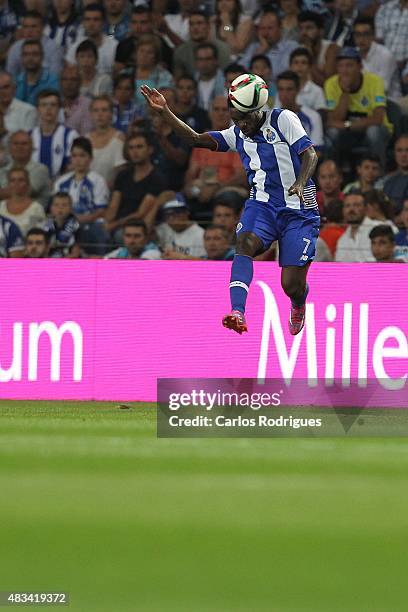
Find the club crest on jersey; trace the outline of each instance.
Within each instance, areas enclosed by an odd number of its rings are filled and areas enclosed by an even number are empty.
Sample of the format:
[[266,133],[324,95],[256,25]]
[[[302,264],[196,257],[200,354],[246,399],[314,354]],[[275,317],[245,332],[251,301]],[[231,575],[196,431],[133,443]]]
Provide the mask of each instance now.
[[265,131],[265,137],[267,141],[267,142],[271,143],[275,140],[276,136],[276,134],[271,128],[267,128]]

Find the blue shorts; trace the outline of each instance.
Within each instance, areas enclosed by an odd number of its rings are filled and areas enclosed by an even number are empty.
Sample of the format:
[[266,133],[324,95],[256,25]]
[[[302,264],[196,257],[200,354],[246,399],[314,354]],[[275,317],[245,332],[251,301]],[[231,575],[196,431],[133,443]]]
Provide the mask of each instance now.
[[252,232],[262,241],[266,251],[276,239],[279,244],[279,263],[280,267],[291,266],[303,266],[314,259],[316,250],[316,244],[319,233],[320,223],[320,216],[317,207],[312,209],[293,209],[286,207],[275,207],[270,203],[247,199],[240,221],[237,226],[237,234],[244,232]]

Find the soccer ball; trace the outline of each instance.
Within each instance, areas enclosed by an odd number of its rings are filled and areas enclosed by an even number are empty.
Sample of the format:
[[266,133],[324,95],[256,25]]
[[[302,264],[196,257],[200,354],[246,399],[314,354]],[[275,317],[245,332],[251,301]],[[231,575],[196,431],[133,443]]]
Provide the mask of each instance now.
[[268,86],[262,78],[254,74],[242,74],[233,81],[229,90],[228,96],[231,103],[236,109],[244,113],[254,111],[260,109],[267,103],[268,97]]

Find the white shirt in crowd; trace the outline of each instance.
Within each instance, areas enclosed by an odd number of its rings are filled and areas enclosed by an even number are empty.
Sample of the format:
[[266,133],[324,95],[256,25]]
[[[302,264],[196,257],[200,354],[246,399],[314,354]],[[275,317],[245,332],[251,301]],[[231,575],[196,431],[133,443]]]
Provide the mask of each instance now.
[[198,94],[200,102],[200,106],[208,111],[210,107],[210,104],[216,81],[216,77],[211,78],[213,79],[207,80],[198,80]]
[[32,227],[41,227],[42,224],[46,219],[44,208],[39,202],[33,201],[25,211],[20,214],[13,214],[9,212],[5,200],[0,202],[0,214],[14,222],[19,228],[24,237]]
[[4,125],[9,134],[21,130],[29,132],[34,128],[37,122],[37,111],[35,107],[27,103],[14,98],[8,107],[4,115]]
[[311,140],[316,147],[324,147],[324,139],[323,124],[322,119],[319,113],[315,110],[306,106],[301,106],[300,111],[308,118],[309,122],[309,126],[303,123],[303,127],[308,134]]
[[362,61],[363,67],[365,71],[373,73],[379,76],[384,80],[385,92],[391,98],[398,98],[401,94],[401,90],[397,63],[392,53],[384,45],[374,42],[373,42],[366,57]]
[[371,242],[369,238],[369,234],[374,227],[384,223],[381,221],[375,220],[365,217],[363,221],[358,227],[353,237],[351,232],[352,226],[349,225],[346,230],[337,242],[335,257],[335,262],[356,262],[360,263],[367,262],[374,262],[375,260],[372,254],[371,247]]
[[[295,101],[301,106],[305,106],[314,110],[326,109],[327,107],[325,95],[323,89],[315,83],[310,80],[305,83],[305,85],[300,89]],[[274,106],[277,108],[281,107],[280,99],[279,98],[279,94],[277,93]]]
[[[145,260],[159,260],[162,258],[162,254],[154,243],[150,242],[144,247],[143,251],[139,255],[138,259]],[[129,257],[129,253],[127,247],[120,247],[104,256],[104,259],[134,259],[131,257]]]
[[101,175],[109,185],[114,179],[118,168],[126,164],[126,161],[123,156],[124,141],[114,136],[108,144],[101,148],[93,148],[93,159],[91,165],[91,169]]
[[[180,14],[166,14],[164,18],[169,28],[178,36],[184,41],[189,40],[189,17],[184,17]],[[168,44],[172,47],[175,47],[168,37],[165,37]]]
[[[116,49],[118,42],[115,38],[103,35],[103,42],[98,48],[98,55],[97,72],[110,74],[112,73]],[[79,38],[74,44],[69,47],[65,57],[66,61],[71,64],[76,64],[76,50],[80,43],[81,43],[88,37],[84,36]]]
[[162,223],[155,229],[161,246],[163,250],[170,249],[195,257],[204,257],[206,254],[203,241],[204,231],[198,224],[194,223],[182,232],[176,232],[166,223]]

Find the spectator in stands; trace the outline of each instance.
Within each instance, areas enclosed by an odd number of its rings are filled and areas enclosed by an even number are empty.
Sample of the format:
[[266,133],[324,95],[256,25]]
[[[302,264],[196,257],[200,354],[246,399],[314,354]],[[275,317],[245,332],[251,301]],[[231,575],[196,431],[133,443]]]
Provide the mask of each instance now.
[[39,119],[39,124],[32,132],[33,152],[32,159],[47,166],[51,178],[53,179],[64,171],[68,165],[70,160],[70,152],[73,140],[78,136],[77,132],[67,127],[59,122],[59,117],[61,105],[60,95],[57,91],[51,90],[44,90],[38,95],[37,104]]
[[236,203],[226,198],[224,194],[214,197],[214,202],[212,219],[212,223],[223,228],[228,234],[228,238],[229,244],[233,244],[235,241],[235,237],[236,227],[239,221],[241,209],[237,207]]
[[232,83],[237,77],[246,72],[246,68],[239,64],[235,62],[235,63],[228,64],[224,70],[224,74],[225,82],[224,80],[225,93],[227,94],[230,87]]
[[279,107],[279,106],[276,100],[277,94],[277,90],[275,82],[273,80],[272,65],[270,60],[268,56],[263,54],[260,54],[253,56],[250,65],[250,72],[255,74],[263,78],[265,82],[268,86],[268,93],[269,95],[267,105],[269,108],[273,108],[274,106]]
[[388,175],[378,182],[377,187],[382,188],[385,193],[392,201],[394,205],[394,213],[396,216],[400,214],[404,200],[408,198],[408,134],[402,135],[396,140],[394,147],[394,157],[397,168],[394,172]]
[[141,116],[141,111],[134,99],[134,93],[135,93],[133,77],[129,74],[119,74],[114,83],[113,108],[113,127],[126,134],[134,120]]
[[[207,211],[207,206],[221,186],[228,185],[236,185],[247,186],[246,178],[243,172],[242,165],[238,154],[234,152],[221,153],[207,149],[194,148],[185,177],[184,191],[187,197],[201,203]],[[211,123],[211,129],[217,131],[227,129],[230,124],[230,119],[227,99],[223,95],[213,99],[210,115]],[[200,206],[194,205],[195,213],[199,212]]]
[[290,53],[299,45],[295,41],[289,40],[284,40],[282,35],[281,20],[278,13],[274,10],[270,9],[263,12],[259,20],[256,40],[250,44],[240,61],[246,66],[249,66],[253,56],[261,54],[267,55],[271,63],[273,75],[276,75],[283,71],[288,69]]
[[318,183],[320,190],[318,191],[316,196],[319,208],[321,214],[324,215],[329,204],[338,200],[342,201],[344,198],[344,194],[341,189],[342,179],[342,175],[341,171],[337,165],[333,160],[325,160],[319,165],[317,173]]
[[30,229],[27,233],[25,240],[25,258],[48,258],[50,249],[49,238],[48,234],[44,229],[35,227]]
[[22,29],[23,37],[15,42],[8,51],[6,68],[9,73],[16,79],[24,68],[23,63],[23,47],[26,41],[34,41],[40,44],[42,52],[41,57],[42,66],[50,74],[59,75],[61,70],[63,58],[61,49],[56,43],[43,33],[44,27],[44,19],[40,12],[27,10],[22,20]]
[[324,25],[324,19],[322,15],[311,11],[304,11],[298,16],[300,32],[300,43],[309,50],[313,59],[311,70],[311,78],[318,86],[323,86],[325,81],[336,72],[336,59],[338,48],[336,44],[324,38],[323,39]]
[[227,229],[219,225],[209,225],[204,232],[204,247],[206,252],[205,259],[223,261],[231,261],[234,259],[235,251],[230,242],[230,235]]
[[365,71],[373,73],[382,78],[384,82],[385,92],[388,97],[396,99],[401,95],[401,91],[399,75],[397,63],[391,51],[381,44],[375,42],[375,35],[374,22],[372,18],[363,16],[356,19],[353,28],[355,42],[360,54],[362,61],[362,65]]
[[70,193],[61,191],[54,194],[50,207],[50,212],[43,227],[49,236],[50,246],[50,252],[52,257],[62,257],[75,258],[80,256],[80,248],[77,242],[80,238],[80,224],[73,212],[73,202]]
[[79,24],[78,14],[72,0],[52,0],[51,12],[47,24],[44,29],[44,35],[55,42],[59,48],[65,52],[66,48],[75,42]]
[[372,255],[377,263],[403,263],[403,260],[397,259],[394,254],[395,248],[395,234],[389,225],[378,225],[370,231],[369,236],[371,243],[371,247]]
[[104,27],[104,30],[107,35],[114,38],[119,41],[123,40],[126,36],[129,28],[130,18],[129,2],[126,0],[104,0],[104,6],[106,15]]
[[224,94],[224,76],[222,72],[219,68],[218,62],[217,49],[213,43],[202,43],[197,45],[194,51],[195,55],[196,76],[197,82],[197,103],[200,108],[208,111],[213,100],[216,96],[220,96]]
[[374,185],[381,175],[381,165],[379,157],[374,154],[369,153],[362,156],[356,168],[357,176],[357,180],[350,183],[343,188],[343,193],[346,194],[355,189],[359,190],[363,193],[373,189]]
[[[211,42],[211,31],[209,18],[205,13],[198,11],[194,11],[190,14],[189,23],[189,40],[177,47],[174,53],[174,72],[177,77],[181,75],[188,74],[194,77],[195,67],[194,49],[198,44],[206,42]],[[230,50],[227,44],[219,40],[215,40],[214,43],[217,47],[219,64],[222,70],[231,62]]]
[[168,29],[167,32],[171,41],[174,46],[178,46],[189,39],[189,16],[194,9],[195,1],[193,0],[179,0],[178,4],[179,6],[179,12],[175,14],[171,13],[165,13],[164,19]]
[[16,223],[15,223],[8,218],[0,214],[0,257],[4,258],[7,257],[22,257],[24,254],[24,240],[20,230]]
[[356,262],[375,261],[371,251],[371,243],[369,237],[369,233],[376,225],[380,225],[382,222],[369,219],[366,215],[366,206],[363,194],[358,192],[346,194],[343,205],[344,220],[347,224],[347,228],[343,234],[338,240],[336,250],[335,261],[342,262]]
[[155,34],[159,37],[160,45],[160,54],[165,67],[170,70],[172,63],[172,50],[159,32],[154,30],[154,19],[151,10],[144,4],[133,7],[132,11],[129,35],[119,43],[117,47],[115,56],[114,75],[116,76],[124,69],[134,71],[135,67],[135,49],[139,37],[145,34]]
[[10,196],[0,202],[0,214],[14,222],[19,228],[22,235],[25,236],[28,230],[35,226],[40,225],[45,221],[45,214],[43,206],[38,202],[32,200],[30,196],[30,191],[29,174],[23,167],[16,169],[11,169],[8,174],[8,185]]
[[171,73],[160,65],[161,59],[161,45],[158,37],[150,34],[146,34],[139,37],[136,45],[134,54],[135,70],[135,98],[137,103],[143,108],[145,107],[145,100],[140,91],[140,87],[145,84],[152,88],[159,89],[173,87],[173,78]]
[[329,262],[333,261],[333,257],[331,252],[328,246],[324,240],[319,236],[318,236],[316,244],[316,252],[314,260],[316,262]]
[[35,126],[37,119],[37,111],[33,106],[15,98],[15,86],[11,75],[4,71],[0,71],[0,113],[3,117],[4,125],[4,129],[10,134],[16,131],[21,130],[29,131]]
[[17,27],[18,21],[16,13],[10,8],[8,0],[0,0],[0,65],[3,65],[6,58],[9,47]]
[[75,56],[80,78],[80,94],[87,97],[92,98],[99,95],[108,94],[112,94],[112,80],[110,75],[105,73],[97,72],[98,52],[96,45],[92,40],[85,39],[77,46]]
[[78,66],[67,64],[64,68],[61,75],[62,114],[61,121],[65,126],[77,131],[82,136],[89,132],[93,126],[90,114],[90,99],[80,94],[80,83],[81,81],[79,73]]
[[369,150],[377,151],[384,169],[385,163],[386,147],[391,135],[392,127],[387,118],[386,111],[386,100],[384,90],[384,84],[381,78],[371,73],[362,72],[360,55],[356,49],[349,47],[345,47],[339,51],[337,59],[337,73],[325,82],[325,90],[328,108],[328,134],[335,157],[343,163],[350,158],[350,150],[357,145],[366,144]]
[[11,192],[7,186],[8,182],[8,173],[13,168],[23,168],[28,171],[31,189],[31,197],[42,204],[45,209],[48,204],[48,200],[50,195],[50,183],[48,169],[46,166],[31,159],[32,153],[32,142],[30,134],[22,130],[19,130],[11,135],[9,142],[9,148],[10,160],[8,164],[0,169],[0,199],[5,199],[11,197]]
[[80,225],[79,238],[80,242],[87,245],[86,252],[99,255],[105,254],[110,238],[104,226],[104,217],[109,199],[109,191],[105,179],[100,174],[90,169],[93,155],[91,142],[87,138],[79,137],[73,141],[71,153],[71,164],[72,170],[58,179],[54,185],[54,193],[63,192],[70,193],[73,205],[73,211]]
[[169,124],[157,113],[152,113],[151,123],[154,137],[154,151],[152,160],[157,168],[159,168],[168,189],[178,191],[182,188],[185,173],[188,166],[188,162],[190,153],[190,148],[173,130]]
[[300,10],[301,2],[298,0],[280,0],[279,5],[282,12],[282,34],[284,39],[287,39],[297,41],[299,40],[299,28],[298,17]]
[[84,34],[78,37],[75,43],[70,46],[65,56],[65,60],[71,64],[76,64],[76,51],[78,47],[85,39],[89,39],[96,45],[98,52],[97,72],[105,74],[112,74],[115,55],[118,42],[114,37],[108,36],[103,33],[105,14],[103,7],[99,4],[93,3],[88,3],[83,12],[82,23]]
[[395,256],[408,262],[408,198],[404,201],[400,217],[402,227],[398,233],[395,237],[396,245]]
[[[292,52],[290,56],[290,70],[294,72],[298,75],[300,82],[300,88],[296,100],[299,105],[308,107],[316,111],[326,111],[326,101],[324,92],[322,88],[312,81],[311,77],[312,61],[312,57],[310,51],[305,48],[299,47]],[[279,106],[278,101],[275,105]]]
[[24,102],[34,105],[37,103],[38,94],[45,90],[54,89],[59,91],[59,80],[58,76],[49,72],[47,68],[42,68],[43,50],[40,42],[36,41],[27,40],[23,43],[22,50],[22,64],[23,70],[18,75],[16,81],[16,97]]
[[408,13],[406,0],[391,0],[380,6],[375,16],[375,21],[376,37],[377,41],[384,44],[391,52],[402,68],[408,57]]
[[333,258],[335,255],[338,239],[342,236],[346,228],[344,224],[343,215],[343,202],[340,200],[335,200],[330,202],[325,209],[325,222],[320,231],[319,238],[325,242],[330,252]]
[[290,110],[298,116],[305,130],[314,144],[314,148],[318,153],[322,151],[324,145],[323,132],[323,126],[321,117],[318,112],[305,106],[301,106],[296,102],[300,89],[300,80],[297,74],[292,71],[288,70],[279,74],[277,78],[277,89],[280,102],[280,107],[286,109]]
[[339,47],[348,46],[354,46],[355,42],[353,36],[353,25],[358,16],[358,10],[356,0],[334,0],[335,11],[328,24],[326,32],[326,38],[331,41],[335,42]]
[[366,216],[370,219],[375,220],[388,225],[393,229],[394,233],[398,233],[398,229],[393,222],[393,204],[383,192],[375,189],[371,189],[363,194],[366,205]]
[[210,120],[207,112],[197,106],[197,83],[193,78],[187,75],[179,77],[176,82],[176,101],[175,112],[178,117],[197,132],[200,133],[207,131],[210,127]]
[[184,202],[176,200],[169,200],[162,208],[165,221],[157,226],[156,230],[165,259],[183,259],[192,257],[196,258],[205,257],[205,252],[203,240],[204,231],[199,225],[190,219],[190,213],[188,208]]
[[94,129],[89,133],[88,137],[92,143],[93,153],[93,158],[91,169],[104,177],[110,189],[116,174],[120,167],[125,165],[126,161],[123,156],[124,135],[116,129],[112,127],[113,115],[113,101],[107,96],[98,96],[93,99],[90,106],[91,116],[94,125]]
[[130,219],[123,225],[123,240],[124,246],[116,249],[105,256],[105,259],[132,259],[155,260],[161,259],[162,255],[157,245],[153,242],[149,241],[147,227],[143,221],[135,219]]
[[151,160],[153,148],[147,134],[140,134],[129,135],[125,144],[124,154],[129,163],[128,167],[122,170],[115,179],[111,200],[105,215],[107,231],[113,232],[116,241],[121,240],[122,229],[127,221],[131,219],[143,220],[148,228],[152,226],[155,220],[160,204],[157,198],[167,187],[161,175],[154,167]]
[[213,37],[226,43],[230,49],[232,59],[241,53],[243,53],[251,41],[253,30],[253,22],[250,17],[242,13],[239,0],[216,0],[215,7],[215,13],[211,20],[213,28]]

